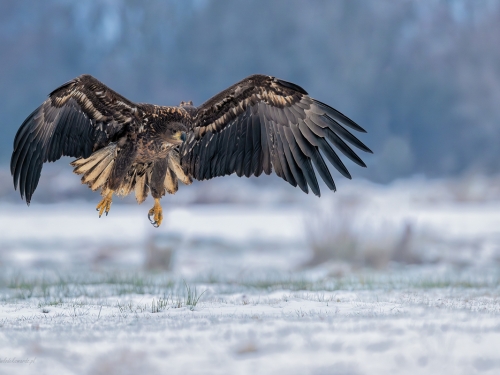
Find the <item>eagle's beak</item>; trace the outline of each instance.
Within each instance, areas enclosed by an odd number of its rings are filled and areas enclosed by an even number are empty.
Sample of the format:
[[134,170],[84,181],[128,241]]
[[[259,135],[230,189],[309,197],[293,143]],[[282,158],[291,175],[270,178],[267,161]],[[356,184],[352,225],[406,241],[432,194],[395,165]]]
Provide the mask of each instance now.
[[186,132],[179,130],[172,134],[171,138],[167,139],[167,141],[176,145],[180,145],[187,140],[187,136]]

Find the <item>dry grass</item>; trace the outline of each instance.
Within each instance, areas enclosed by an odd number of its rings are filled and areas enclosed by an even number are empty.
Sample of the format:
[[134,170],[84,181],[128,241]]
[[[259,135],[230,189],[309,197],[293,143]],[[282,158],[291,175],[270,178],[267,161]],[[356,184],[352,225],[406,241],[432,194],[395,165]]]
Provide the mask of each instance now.
[[154,235],[149,238],[146,248],[146,255],[145,266],[146,270],[166,271],[172,269],[172,261],[175,250],[179,247],[182,241],[182,237],[175,235]]
[[317,214],[308,218],[305,223],[308,244],[312,252],[312,256],[309,261],[301,266],[306,267],[313,267],[326,262],[334,262],[344,264],[351,268],[366,267],[377,269],[385,269],[391,261],[407,264],[421,263],[421,259],[415,251],[416,238],[412,223],[407,223],[400,228],[388,223],[379,223],[374,231],[373,221],[377,221],[377,217],[364,217],[361,211],[362,198],[357,196],[349,196],[337,198],[332,205],[327,207]]

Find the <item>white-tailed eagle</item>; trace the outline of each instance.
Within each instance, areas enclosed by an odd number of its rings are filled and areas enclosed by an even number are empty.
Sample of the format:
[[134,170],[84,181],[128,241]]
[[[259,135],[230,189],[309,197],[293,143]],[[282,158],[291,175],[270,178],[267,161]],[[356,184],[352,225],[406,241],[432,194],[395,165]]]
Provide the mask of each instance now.
[[167,192],[174,195],[178,188],[178,180],[190,185],[192,179],[203,180],[235,173],[239,176],[257,176],[274,172],[286,181],[308,193],[309,187],[316,196],[321,195],[314,167],[331,191],[337,189],[323,156],[345,177],[352,178],[332,145],[359,166],[366,166],[347,143],[367,152],[372,152],[346,128],[365,133],[363,128],[335,109],[310,97],[306,91],[295,84],[266,75],[252,75],[235,84],[198,107],[184,101],[177,107],[162,106],[131,102],[89,75],[81,75],[53,91],[45,102],[26,119],[16,134],[11,162],[11,170],[15,187],[29,204],[39,180],[43,163],[56,161],[64,155],[79,158],[71,163],[75,173],[84,175],[81,180],[94,190],[100,189],[103,198],[97,207],[100,216],[109,212],[113,194],[124,196],[134,191],[138,203],[142,203],[150,191],[156,202],[148,214],[154,226],[159,226],[163,218],[160,198]]

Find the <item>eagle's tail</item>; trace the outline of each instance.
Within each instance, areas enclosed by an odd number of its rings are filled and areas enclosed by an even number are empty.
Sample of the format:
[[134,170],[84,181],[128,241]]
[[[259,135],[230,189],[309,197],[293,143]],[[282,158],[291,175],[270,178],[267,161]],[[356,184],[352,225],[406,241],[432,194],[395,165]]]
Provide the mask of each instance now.
[[133,163],[128,172],[116,193],[121,196],[126,196],[133,191],[135,192],[136,200],[140,204],[145,200],[148,195],[150,190],[149,186],[150,186],[151,177],[153,162],[147,163]]
[[[79,174],[83,174],[81,182],[86,184],[94,191],[102,187],[102,196],[108,193],[106,183],[111,173],[117,153],[115,142],[107,146],[95,152],[89,157],[85,159],[80,158],[75,160],[70,164],[74,167],[74,173]],[[120,196],[126,196],[132,192],[135,192],[137,202],[141,203],[145,200],[149,193],[153,166],[153,162],[146,163],[134,163],[130,168],[128,172],[120,186],[114,193]],[[187,185],[192,184],[192,178],[185,174],[180,164],[178,150],[174,150],[168,154],[168,167],[164,182],[164,189],[170,194],[174,194],[178,189],[178,180]]]
[[[148,163],[134,163],[131,167],[120,187],[116,193],[119,195],[125,196],[134,191],[138,203],[142,203],[149,194],[152,175],[152,172],[154,165],[153,161]],[[187,185],[192,184],[192,178],[184,173],[179,161],[179,155],[177,150],[172,150],[167,156],[168,166],[164,181],[164,187],[166,192],[170,194],[175,194],[178,189],[178,180]]]
[[117,146],[116,143],[110,143],[109,145],[95,152],[85,159],[81,158],[75,160],[70,164],[74,167],[74,173],[79,174],[83,174],[81,182],[86,184],[94,191],[103,186],[107,182],[114,164],[116,156],[116,150]]

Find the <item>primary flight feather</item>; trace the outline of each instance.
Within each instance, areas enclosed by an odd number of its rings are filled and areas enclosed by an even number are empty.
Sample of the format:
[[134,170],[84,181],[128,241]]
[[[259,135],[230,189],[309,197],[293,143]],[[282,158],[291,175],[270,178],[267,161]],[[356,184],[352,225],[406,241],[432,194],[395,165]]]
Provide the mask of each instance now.
[[11,162],[14,185],[29,204],[39,181],[43,163],[55,161],[62,156],[78,157],[71,164],[76,174],[82,174],[82,181],[94,190],[100,189],[103,198],[97,207],[100,216],[109,212],[113,194],[125,196],[134,191],[138,202],[142,203],[150,191],[156,202],[148,214],[154,226],[159,226],[163,218],[160,198],[167,192],[173,194],[178,190],[178,180],[189,185],[193,178],[203,180],[235,173],[239,176],[259,176],[262,172],[269,174],[274,170],[277,175],[307,193],[309,189],[319,197],[320,191],[314,167],[330,190],[335,190],[335,184],[323,155],[346,178],[352,177],[332,146],[358,165],[365,167],[364,163],[349,145],[366,152],[372,152],[347,129],[365,132],[363,128],[335,109],[310,97],[304,89],[292,83],[269,76],[253,75],[237,83],[210,99],[199,107],[183,102],[177,107],[162,106],[131,102],[90,75],[82,75],[68,82],[52,92],[46,101],[25,120],[16,134]]

